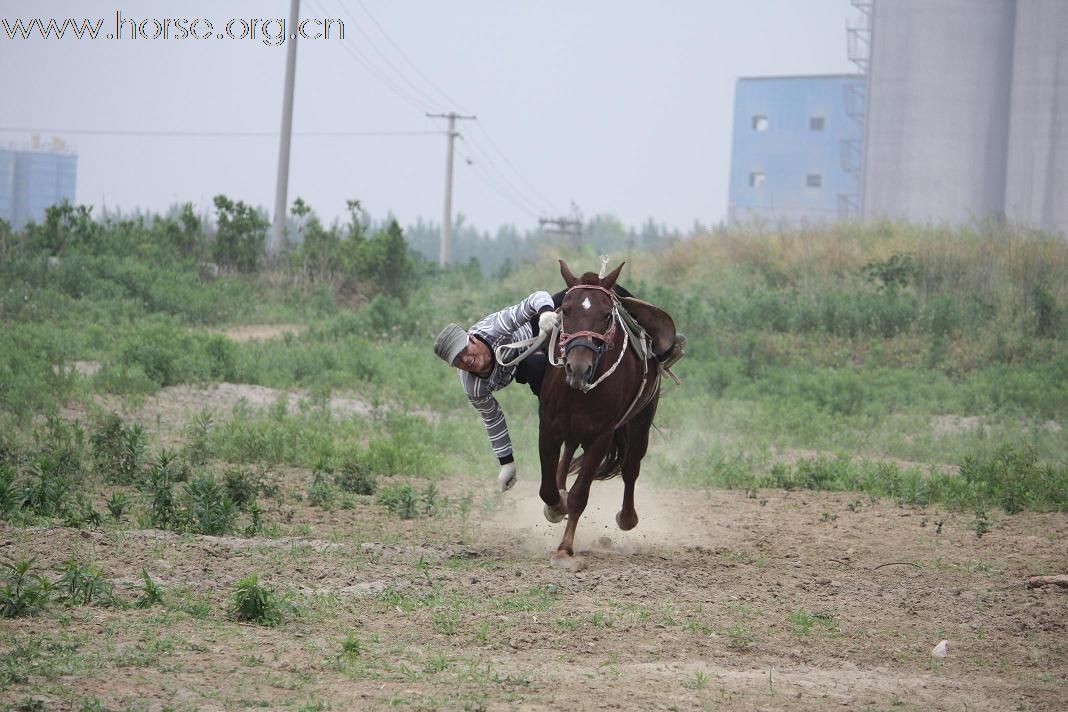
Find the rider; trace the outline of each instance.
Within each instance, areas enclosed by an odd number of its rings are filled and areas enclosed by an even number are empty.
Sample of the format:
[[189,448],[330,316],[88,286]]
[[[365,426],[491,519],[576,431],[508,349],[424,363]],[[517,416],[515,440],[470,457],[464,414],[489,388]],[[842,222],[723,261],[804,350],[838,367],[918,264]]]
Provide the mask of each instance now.
[[[482,417],[493,451],[501,465],[498,480],[501,493],[510,489],[516,483],[516,469],[512,445],[503,411],[492,394],[515,381],[528,384],[536,395],[546,366],[547,357],[544,352],[533,353],[517,365],[507,367],[496,360],[495,349],[531,338],[536,330],[548,334],[560,324],[557,312],[565,292],[550,296],[548,292],[536,291],[517,304],[486,316],[467,330],[455,324],[448,325],[439,334],[434,345],[435,354],[459,370],[460,381],[469,400]],[[683,357],[686,340],[682,335],[677,335],[673,346],[656,357],[666,369]],[[618,286],[614,289],[622,296],[630,296],[629,292]]]

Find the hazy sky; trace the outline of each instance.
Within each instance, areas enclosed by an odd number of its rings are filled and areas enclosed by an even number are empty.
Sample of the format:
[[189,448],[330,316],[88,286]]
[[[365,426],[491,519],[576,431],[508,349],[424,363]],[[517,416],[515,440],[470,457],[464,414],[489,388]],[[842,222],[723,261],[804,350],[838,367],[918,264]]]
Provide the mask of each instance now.
[[[375,217],[391,212],[405,224],[422,217],[441,222],[446,148],[443,123],[423,114],[453,110],[478,115],[478,122],[460,122],[455,167],[453,210],[485,230],[510,222],[522,229],[536,226],[538,215],[565,214],[573,200],[587,217],[607,212],[632,225],[648,219],[678,227],[719,222],[726,213],[734,82],[740,76],[849,72],[844,23],[856,11],[844,0],[302,0],[302,18],[338,17],[345,22],[345,39],[299,40],[294,126],[296,132],[443,132],[429,135],[343,137],[294,136],[289,197],[301,196],[328,220],[343,213],[346,198],[359,198]],[[79,154],[77,200],[97,206],[158,209],[189,199],[202,208],[218,193],[273,208],[285,47],[246,39],[75,39],[9,39],[0,26],[0,59],[5,85],[0,94],[0,128],[42,128],[42,140],[51,139],[50,129],[192,133],[182,136],[59,133]],[[250,2],[64,2],[0,0],[0,19],[103,18],[103,35],[114,31],[116,9],[133,19],[205,18],[218,33],[234,18],[286,18],[289,0]],[[0,130],[0,144],[29,143],[29,135]],[[206,132],[265,132],[273,136],[209,136]],[[371,71],[389,77],[389,87]]]

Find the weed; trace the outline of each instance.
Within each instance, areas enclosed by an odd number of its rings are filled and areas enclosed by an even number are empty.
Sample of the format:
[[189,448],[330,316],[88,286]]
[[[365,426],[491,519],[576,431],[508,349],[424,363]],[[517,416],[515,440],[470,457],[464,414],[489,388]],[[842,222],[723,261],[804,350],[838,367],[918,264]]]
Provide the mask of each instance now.
[[734,624],[727,629],[727,633],[729,637],[729,647],[739,650],[746,650],[752,647],[756,640],[756,636],[750,627],[745,624]]
[[90,444],[94,463],[97,472],[108,482],[118,484],[135,484],[140,478],[147,436],[139,423],[128,427],[117,413],[111,413],[95,426],[90,438]]
[[987,533],[991,531],[992,526],[985,509],[978,505],[974,511],[973,530],[977,538],[981,538]]
[[0,617],[7,618],[36,615],[48,605],[53,586],[46,578],[31,571],[36,560],[35,558],[13,562],[0,562],[4,570],[4,578],[0,586]]
[[158,604],[163,605],[163,590],[148,574],[146,570],[142,567],[141,574],[143,580],[142,593],[135,603],[135,607],[141,609],[150,608]]
[[284,620],[287,606],[272,589],[260,585],[258,575],[254,573],[239,580],[231,601],[230,615],[234,620],[251,622],[270,627],[280,624]]
[[70,527],[75,528],[85,527],[96,528],[100,527],[103,522],[103,517],[95,508],[91,500],[82,496],[79,500],[78,508],[68,510],[65,520],[65,524]]
[[337,498],[337,489],[333,482],[333,471],[327,468],[321,467],[315,469],[313,473],[313,480],[308,492],[308,500],[310,504],[328,511],[332,509]]
[[695,671],[694,676],[684,684],[686,688],[697,690],[703,689],[707,684],[709,677],[704,671]]
[[112,591],[112,586],[104,577],[103,571],[98,567],[92,564],[82,564],[72,557],[65,564],[63,575],[57,583],[60,593],[59,600],[70,606],[98,604],[108,605],[115,602]]
[[789,619],[793,627],[794,636],[803,637],[809,635],[815,622],[815,618],[807,612],[802,609],[797,609],[789,614]]
[[436,514],[439,501],[437,489],[434,483],[430,481],[420,497],[421,504],[421,508],[426,517],[430,517]]
[[459,614],[455,612],[445,611],[434,611],[432,618],[433,629],[437,632],[446,635],[457,635],[459,628]]
[[114,522],[119,523],[121,522],[129,505],[129,499],[123,492],[115,492],[106,501],[106,505],[108,509],[109,515]]
[[15,482],[16,474],[14,468],[0,463],[0,518],[7,519],[15,509],[18,502],[18,498],[15,487]]
[[256,537],[263,529],[262,515],[263,511],[254,499],[247,507],[247,512],[250,518],[250,522],[244,531],[245,537]]
[[342,642],[341,647],[341,656],[347,658],[358,658],[362,653],[362,645],[360,639],[353,633],[349,633]]
[[342,465],[336,476],[336,484],[344,491],[352,494],[367,495],[373,495],[377,488],[377,480],[367,464],[353,460],[347,460]]
[[377,496],[378,503],[384,506],[392,513],[402,519],[411,519],[417,517],[419,513],[418,499],[410,485],[393,485],[379,490]]
[[572,615],[557,617],[553,622],[553,626],[562,630],[570,632],[575,630],[579,627],[580,619]]
[[218,535],[230,533],[234,529],[237,516],[237,509],[227,494],[224,486],[217,482],[213,474],[208,471],[195,478],[185,485],[182,497],[183,509],[181,519],[190,532],[199,534]]
[[450,662],[445,652],[439,651],[430,654],[427,659],[424,668],[427,672],[434,673],[445,671],[449,667]]
[[209,437],[214,424],[212,412],[206,408],[192,418],[192,420],[184,426],[184,433],[187,439],[184,451],[187,459],[193,465],[203,465],[207,460],[210,450],[210,444]]

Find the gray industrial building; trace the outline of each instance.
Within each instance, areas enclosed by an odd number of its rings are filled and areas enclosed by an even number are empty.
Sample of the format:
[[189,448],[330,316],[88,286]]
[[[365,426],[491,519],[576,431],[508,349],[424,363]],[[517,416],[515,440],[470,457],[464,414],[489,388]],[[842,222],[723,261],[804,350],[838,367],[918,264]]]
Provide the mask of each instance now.
[[867,15],[870,47],[861,211],[866,218],[885,217],[959,224],[1003,217],[1011,223],[1068,234],[1068,0],[879,0],[853,3]]
[[0,220],[7,221],[15,230],[20,229],[30,222],[42,223],[47,208],[64,201],[75,202],[77,158],[61,141],[55,141],[46,150],[36,141],[27,149],[0,148]]

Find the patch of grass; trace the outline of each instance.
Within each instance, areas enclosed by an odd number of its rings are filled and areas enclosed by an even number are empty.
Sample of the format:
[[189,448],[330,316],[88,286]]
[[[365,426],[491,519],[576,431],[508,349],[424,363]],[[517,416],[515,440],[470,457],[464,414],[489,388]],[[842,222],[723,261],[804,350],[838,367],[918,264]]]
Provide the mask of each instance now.
[[524,591],[493,598],[493,605],[499,610],[523,612],[542,612],[550,610],[554,604],[558,591],[555,585],[550,584],[544,586],[540,585],[531,587]]

